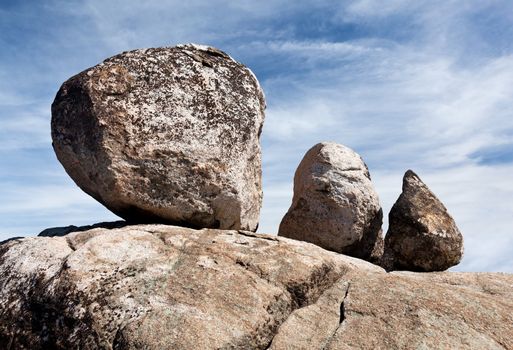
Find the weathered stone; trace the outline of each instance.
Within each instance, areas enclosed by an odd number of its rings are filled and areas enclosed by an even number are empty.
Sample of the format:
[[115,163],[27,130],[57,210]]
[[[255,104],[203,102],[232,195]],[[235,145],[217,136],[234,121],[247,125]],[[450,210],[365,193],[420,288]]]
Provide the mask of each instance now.
[[383,269],[361,260],[327,251],[309,243],[243,231],[198,230],[162,225],[135,225],[111,230],[98,228],[61,237],[38,237],[14,240],[0,245],[0,349],[7,349],[275,349],[513,349],[513,275],[484,273],[439,273],[423,274],[407,272],[386,273]]
[[279,235],[316,244],[326,249],[372,261],[376,261],[381,257],[383,250],[383,241],[381,228],[382,222],[382,210],[380,206],[378,196],[372,184],[368,169],[360,156],[350,149],[340,144],[326,142],[315,145],[307,152],[296,170],[294,181],[294,194],[291,207],[283,218],[279,228]]
[[463,254],[463,238],[453,219],[440,201],[420,179],[413,171],[409,170],[405,173],[403,180],[402,193],[392,208],[389,215],[389,228],[385,240],[384,266],[389,270],[434,271],[443,271],[459,263]]
[[157,349],[263,348],[269,344],[278,327],[293,310],[311,304],[349,270],[360,266],[362,270],[383,271],[379,267],[351,258],[331,253],[313,245],[243,231],[197,230],[163,225],[139,225],[110,230],[98,228],[61,237],[37,237],[8,242],[0,248],[0,349],[10,343],[15,348],[31,348],[130,349],[134,348]]
[[[513,319],[513,275],[494,273],[430,273],[395,272],[387,274],[359,274],[352,279],[344,301],[342,322],[324,347],[316,347],[328,350],[367,349],[495,349],[499,350],[513,349],[513,330],[511,326]],[[332,305],[332,313],[336,311],[336,305]],[[320,325],[322,319],[319,314],[318,321]]]
[[52,106],[52,135],[54,148],[59,160],[77,185],[116,214],[131,222],[164,222],[178,224],[182,226],[256,230],[262,198],[261,181],[261,155],[259,138],[263,123],[265,105],[264,96],[256,78],[249,69],[217,49],[190,44],[175,47],[138,50],[122,53],[71,78],[62,85]]

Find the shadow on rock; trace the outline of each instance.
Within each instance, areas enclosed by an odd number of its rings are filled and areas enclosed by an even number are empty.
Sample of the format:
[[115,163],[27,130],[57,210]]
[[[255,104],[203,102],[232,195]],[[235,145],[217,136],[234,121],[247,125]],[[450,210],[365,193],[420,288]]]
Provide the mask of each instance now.
[[91,225],[82,226],[78,227],[73,225],[62,227],[47,228],[38,234],[38,236],[45,237],[49,237],[64,236],[71,233],[76,232],[80,232],[89,230],[97,228],[112,229],[121,228],[133,224],[126,221],[118,220],[120,221],[107,222],[103,222]]

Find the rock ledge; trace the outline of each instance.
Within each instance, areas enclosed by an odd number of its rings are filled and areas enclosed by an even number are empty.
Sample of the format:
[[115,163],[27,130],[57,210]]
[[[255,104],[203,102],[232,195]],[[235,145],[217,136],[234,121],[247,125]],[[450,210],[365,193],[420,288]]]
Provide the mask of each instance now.
[[0,245],[0,348],[11,349],[271,349],[405,349],[417,348],[458,349],[513,349],[513,276],[508,274],[476,273],[386,273],[383,269],[364,261],[324,250],[312,244],[274,236],[257,234],[245,231],[196,230],[164,225],[136,225],[113,229],[97,228],[60,237],[41,237],[12,240]]

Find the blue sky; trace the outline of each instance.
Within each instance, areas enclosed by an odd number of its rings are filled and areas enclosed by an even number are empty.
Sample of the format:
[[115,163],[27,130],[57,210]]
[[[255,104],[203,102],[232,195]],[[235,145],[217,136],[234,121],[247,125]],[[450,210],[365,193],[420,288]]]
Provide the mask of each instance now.
[[403,172],[410,168],[417,172],[446,205],[465,236],[465,258],[455,271],[513,271],[513,5],[512,1],[408,1],[404,0],[316,1],[152,1],[1,1],[0,9],[0,240],[13,236],[36,234],[46,227],[87,224],[115,219],[114,215],[79,190],[67,176],[54,156],[50,136],[50,105],[61,83],[71,76],[119,52],[137,48],[167,46],[191,42],[213,45],[223,50],[253,69],[265,90],[268,106],[262,139],[264,167],[264,204],[259,232],[274,233],[291,200],[293,172],[307,149],[321,141],[336,141],[354,149],[366,159],[386,215],[400,192]]

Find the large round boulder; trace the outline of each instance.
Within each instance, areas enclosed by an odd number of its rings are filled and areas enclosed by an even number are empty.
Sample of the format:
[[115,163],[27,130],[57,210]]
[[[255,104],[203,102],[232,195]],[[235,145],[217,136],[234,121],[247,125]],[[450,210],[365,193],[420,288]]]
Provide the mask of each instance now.
[[265,100],[257,79],[247,67],[235,61],[225,53],[214,48],[190,44],[175,47],[134,50],[117,55],[71,78],[62,85],[52,105],[52,136],[54,149],[60,162],[77,185],[116,214],[129,221],[142,222],[166,222],[189,227],[256,230],[262,201],[261,178],[261,152],[259,139],[264,119]]
[[329,250],[372,261],[376,261],[381,258],[383,247],[383,241],[381,228],[382,222],[382,210],[380,206],[379,199],[371,181],[368,169],[360,156],[352,150],[342,145],[329,142],[324,142],[316,145],[307,152],[296,170],[294,181],[294,193],[292,205],[282,220],[279,229],[279,235],[298,240],[310,242]]
[[401,194],[389,213],[389,228],[385,240],[385,246],[384,267],[388,270],[436,271],[443,271],[459,263],[463,254],[463,238],[455,222],[443,204],[412,170],[408,170],[404,176]]

